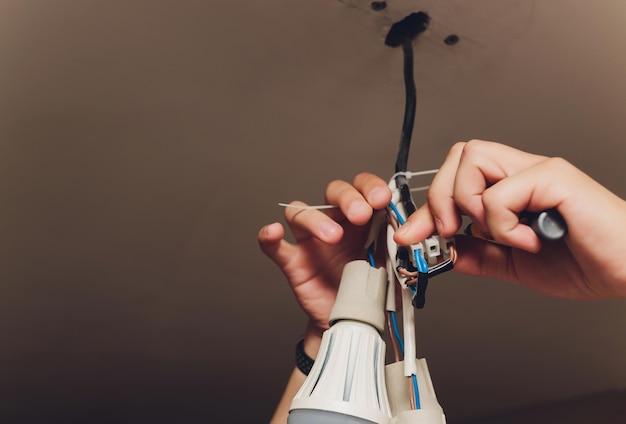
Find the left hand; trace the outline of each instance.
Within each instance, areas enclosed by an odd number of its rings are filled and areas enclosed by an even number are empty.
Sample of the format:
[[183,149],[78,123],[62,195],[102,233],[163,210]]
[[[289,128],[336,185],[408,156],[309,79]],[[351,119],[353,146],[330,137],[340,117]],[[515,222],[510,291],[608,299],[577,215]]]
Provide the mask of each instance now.
[[[258,242],[263,252],[278,265],[286,277],[300,305],[309,318],[307,335],[320,336],[329,326],[328,322],[330,311],[334,303],[344,265],[353,260],[366,258],[365,243],[369,232],[370,224],[374,211],[385,208],[391,200],[391,193],[385,181],[371,173],[361,173],[355,177],[352,185],[345,181],[335,180],[328,184],[325,194],[326,202],[339,208],[329,210],[303,209],[288,207],[285,212],[285,217],[290,230],[295,238],[296,244],[284,240],[285,230],[279,222],[263,226],[258,235]],[[292,202],[293,205],[306,205],[301,202]]]

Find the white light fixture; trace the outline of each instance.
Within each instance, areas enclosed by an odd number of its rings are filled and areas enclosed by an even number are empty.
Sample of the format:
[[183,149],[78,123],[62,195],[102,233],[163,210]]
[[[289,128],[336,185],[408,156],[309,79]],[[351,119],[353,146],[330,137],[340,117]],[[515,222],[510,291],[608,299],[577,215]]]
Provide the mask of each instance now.
[[288,424],[304,424],[323,423],[334,424],[391,423],[391,414],[385,382],[385,343],[381,337],[385,327],[385,302],[387,286],[386,271],[373,268],[365,261],[355,261],[347,264],[344,269],[336,301],[330,316],[331,328],[324,333],[318,356],[305,382],[292,401]]
[[[437,400],[425,360],[414,357],[385,366],[385,355],[386,345],[380,334],[384,333],[386,319],[385,312],[393,302],[386,303],[388,287],[387,273],[383,268],[375,269],[365,261],[354,261],[347,264],[344,268],[336,302],[330,314],[330,329],[324,333],[319,353],[307,378],[291,403],[288,424],[445,424],[445,416]],[[403,303],[405,313],[411,322],[414,317],[409,294]],[[419,409],[414,407],[416,387],[419,387]],[[414,332],[414,327],[406,322],[405,332]],[[410,354],[414,354],[415,348],[408,345]],[[409,344],[414,344],[414,336]]]

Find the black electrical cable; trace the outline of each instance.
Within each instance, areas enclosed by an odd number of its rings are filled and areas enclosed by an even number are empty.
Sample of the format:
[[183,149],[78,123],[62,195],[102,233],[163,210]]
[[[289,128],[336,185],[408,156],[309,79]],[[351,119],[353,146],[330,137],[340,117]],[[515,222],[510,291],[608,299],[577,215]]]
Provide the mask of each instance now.
[[415,308],[419,309],[423,309],[425,304],[426,299],[425,295],[428,285],[429,280],[428,278],[428,274],[424,273],[418,273],[418,281],[416,287],[416,291],[412,299],[412,304]]
[[405,104],[404,117],[401,134],[399,149],[395,165],[395,172],[406,172],[408,168],[408,159],[415,118],[417,99],[414,77],[413,48],[411,39],[406,39],[402,44],[404,60],[404,72],[405,98]]
[[[410,145],[413,133],[417,101],[416,87],[414,77],[413,39],[426,30],[430,19],[429,15],[423,12],[416,12],[409,15],[400,21],[393,24],[386,37],[385,44],[392,47],[402,46],[403,52],[403,71],[405,91],[405,109],[398,152],[395,167],[395,173],[407,172]],[[406,176],[399,174],[396,178],[396,186],[400,189],[402,202],[408,217],[417,209],[411,197]]]
[[410,14],[400,21],[393,24],[388,33],[385,39],[385,44],[392,47],[397,47],[401,45],[403,50],[404,64],[405,105],[404,118],[403,122],[399,149],[395,166],[395,172],[406,172],[408,168],[408,155],[413,131],[415,116],[417,99],[414,79],[413,48],[412,41],[421,33],[425,31],[430,21],[429,15],[423,12],[416,12]]

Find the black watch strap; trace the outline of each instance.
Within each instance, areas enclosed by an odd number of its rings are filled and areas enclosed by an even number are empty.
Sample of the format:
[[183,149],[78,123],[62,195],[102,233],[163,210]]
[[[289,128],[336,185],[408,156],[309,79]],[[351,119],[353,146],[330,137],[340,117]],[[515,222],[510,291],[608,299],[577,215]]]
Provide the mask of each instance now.
[[304,351],[304,339],[300,339],[296,346],[296,366],[303,374],[307,375],[309,374],[314,363],[314,359],[310,358]]

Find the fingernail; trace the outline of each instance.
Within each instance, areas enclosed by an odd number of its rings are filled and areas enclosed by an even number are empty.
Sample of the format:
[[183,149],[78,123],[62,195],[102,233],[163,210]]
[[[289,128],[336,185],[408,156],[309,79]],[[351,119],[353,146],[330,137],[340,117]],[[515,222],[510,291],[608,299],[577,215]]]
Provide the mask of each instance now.
[[396,232],[396,234],[401,235],[406,235],[409,231],[410,227],[410,223],[409,222],[405,222],[404,224],[400,226]]
[[325,222],[320,225],[320,233],[326,238],[332,238],[338,231],[339,230],[338,225],[330,222]]
[[359,201],[354,201],[349,207],[347,212],[348,216],[348,218],[352,218],[356,216],[360,216],[362,215],[370,212],[370,206],[364,201]]
[[372,203],[378,203],[382,201],[387,195],[387,191],[381,187],[377,187],[370,192],[370,196],[369,196]]
[[274,222],[263,227],[263,234],[266,236],[270,236],[273,230],[272,229],[280,225],[278,222]]

